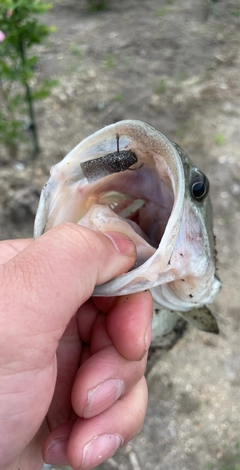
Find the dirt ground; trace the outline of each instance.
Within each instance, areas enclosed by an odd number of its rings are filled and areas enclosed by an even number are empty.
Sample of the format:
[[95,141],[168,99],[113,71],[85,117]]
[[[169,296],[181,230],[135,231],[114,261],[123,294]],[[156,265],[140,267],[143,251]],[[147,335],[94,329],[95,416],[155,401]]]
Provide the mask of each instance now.
[[217,237],[219,275],[224,285],[214,304],[214,310],[219,317],[220,334],[217,338],[190,328],[172,349],[161,356],[148,377],[149,393],[149,405],[143,430],[136,438],[98,469],[141,470],[240,470],[240,287],[240,100],[240,2],[236,0],[214,2],[207,19],[207,1],[175,0],[111,0],[107,11],[89,14],[86,1],[74,0],[55,0],[53,8],[43,20],[59,28],[46,45],[37,47],[40,59],[37,77],[56,77],[59,81],[51,96],[36,106],[42,152],[34,162],[25,144],[21,146],[17,157],[11,158],[5,150],[0,151],[0,239],[28,236],[32,235],[33,220],[41,187],[46,181],[51,165],[57,162],[82,139],[103,126],[122,119],[139,119],[147,122],[181,145],[191,158],[209,176],[214,214],[215,233]]

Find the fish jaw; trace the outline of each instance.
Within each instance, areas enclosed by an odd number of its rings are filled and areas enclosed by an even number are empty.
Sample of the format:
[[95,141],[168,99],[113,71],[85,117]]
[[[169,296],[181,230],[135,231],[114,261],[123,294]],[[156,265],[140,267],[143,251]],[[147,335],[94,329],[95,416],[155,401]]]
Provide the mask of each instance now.
[[207,201],[202,211],[198,208],[187,198],[185,198],[182,220],[177,240],[168,265],[170,265],[175,274],[175,279],[170,283],[154,288],[153,295],[156,302],[163,307],[176,310],[177,308],[181,311],[186,311],[193,308],[199,307],[212,302],[221,285],[219,281],[215,276],[215,271],[214,248],[211,243],[211,230],[209,235],[209,229],[206,228],[205,217],[206,213],[211,209]]

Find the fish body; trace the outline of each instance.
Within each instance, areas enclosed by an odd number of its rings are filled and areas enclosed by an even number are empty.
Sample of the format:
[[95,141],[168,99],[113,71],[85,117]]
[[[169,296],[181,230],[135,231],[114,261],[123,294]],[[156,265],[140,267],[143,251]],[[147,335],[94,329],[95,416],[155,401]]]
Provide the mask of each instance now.
[[217,333],[218,329],[217,323],[208,306],[214,299],[221,286],[215,272],[215,249],[208,179],[191,161],[181,148],[149,125],[140,121],[126,120],[107,126],[81,142],[60,162],[51,169],[51,177],[43,188],[35,221],[34,236],[37,237],[54,226],[69,221],[100,231],[118,231],[126,234],[135,242],[137,250],[137,259],[135,265],[129,272],[95,288],[94,295],[101,296],[109,296],[122,295],[151,289],[155,306],[155,314],[153,322],[153,345],[159,345],[162,337],[169,333],[180,316],[199,329]]

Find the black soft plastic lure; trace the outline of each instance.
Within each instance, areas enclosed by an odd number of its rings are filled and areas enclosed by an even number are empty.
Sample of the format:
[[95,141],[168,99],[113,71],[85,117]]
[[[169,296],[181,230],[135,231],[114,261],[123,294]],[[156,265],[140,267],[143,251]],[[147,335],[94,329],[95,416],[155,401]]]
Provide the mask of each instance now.
[[134,152],[130,150],[119,150],[119,135],[116,136],[117,142],[117,151],[103,156],[95,159],[84,162],[80,165],[84,175],[87,179],[89,183],[91,183],[106,176],[116,173],[128,170],[133,164],[137,163],[138,160]]

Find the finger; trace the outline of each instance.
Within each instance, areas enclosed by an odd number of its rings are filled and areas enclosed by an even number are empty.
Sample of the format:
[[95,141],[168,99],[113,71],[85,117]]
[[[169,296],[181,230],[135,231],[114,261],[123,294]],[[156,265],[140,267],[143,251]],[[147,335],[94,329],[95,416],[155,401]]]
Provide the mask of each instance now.
[[83,343],[82,350],[79,366],[81,366],[90,356],[90,346],[88,344],[84,344]]
[[68,461],[72,467],[81,470],[88,470],[93,468],[112,456],[118,448],[133,438],[140,430],[143,424],[145,414],[147,405],[147,388],[145,378],[142,378],[130,392],[103,413],[90,419],[78,419],[72,429],[71,424],[60,426],[52,432],[45,442],[43,450],[44,460],[48,463],[55,464],[62,464]]
[[[91,350],[86,348],[86,344],[83,350],[79,336],[77,326],[77,320],[79,314],[79,310],[76,315],[71,320],[59,343],[57,351],[57,359],[58,365],[57,378],[54,395],[51,406],[48,413],[48,421],[50,429],[52,429],[57,426],[60,422],[64,422],[68,420],[72,409],[71,396],[72,387],[79,367],[79,362],[82,364],[91,354]],[[104,347],[108,344],[112,344],[105,327],[105,314],[98,313],[97,318],[95,318],[94,325],[97,337],[104,341]],[[81,321],[86,320],[87,328],[84,327],[84,336],[86,337],[89,328],[89,324],[93,321],[97,310],[95,306],[90,300],[84,303],[82,315],[80,318]]]
[[90,348],[91,352],[91,355],[95,354],[99,351],[107,347],[108,346],[112,345],[112,343],[111,338],[110,338],[106,328],[106,320],[107,316],[105,314],[101,313],[102,314],[99,314],[93,326],[91,338],[91,344]]
[[130,360],[140,360],[148,350],[151,342],[153,306],[152,297],[149,291],[147,291],[125,296],[119,297],[115,303],[112,309],[107,316],[106,325],[108,333],[114,345],[121,355]]
[[99,313],[99,310],[93,302],[92,299],[89,299],[78,309],[77,314],[77,320],[79,331],[79,336],[81,340],[85,343],[90,343],[91,339],[92,331],[93,326]]
[[[130,295],[112,298],[93,298],[84,304],[78,311],[78,315],[79,333],[82,340],[89,343],[91,340],[91,353],[94,354],[105,347],[113,343],[119,353],[130,360],[139,360],[144,356],[148,349],[151,341],[151,334],[153,306],[152,297],[149,291]],[[108,315],[100,314],[101,311],[108,312]]]
[[119,297],[112,296],[114,297],[93,297],[92,300],[93,302],[99,309],[100,310],[105,313],[110,313],[108,312],[112,309],[116,302]]
[[71,392],[75,377],[79,367],[79,361],[82,355],[82,345],[79,338],[76,318],[76,314],[69,323],[60,341],[56,352],[58,366],[57,369],[57,376],[54,394],[48,413],[48,424],[50,430],[56,427],[59,423],[67,421],[72,414],[71,397]]
[[[128,270],[134,262],[136,253],[134,245],[127,237],[117,233],[112,233],[113,243],[107,236],[73,224],[66,224],[54,228],[32,243],[24,250],[0,268],[1,283],[2,292],[7,291],[6,300],[6,309],[8,318],[2,318],[8,325],[15,321],[20,327],[19,334],[27,331],[31,337],[33,330],[36,335],[49,333],[57,340],[61,337],[66,326],[80,305],[91,296],[94,287]],[[16,293],[11,305],[9,305],[9,299],[12,299],[12,292]],[[24,309],[19,310],[19,302],[24,303]]]
[[117,400],[126,393],[140,380],[144,373],[147,359],[147,353],[141,361],[129,361],[119,354],[113,346],[109,346],[89,358],[80,368],[76,377],[72,390],[72,405],[74,410],[77,415],[85,418],[89,418],[102,412],[111,406]]
[[15,256],[21,251],[32,243],[34,241],[31,239],[22,239],[18,240],[11,240],[1,241],[0,244],[0,265],[5,263],[7,262]]

